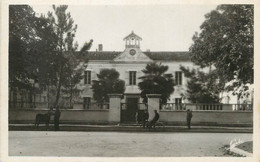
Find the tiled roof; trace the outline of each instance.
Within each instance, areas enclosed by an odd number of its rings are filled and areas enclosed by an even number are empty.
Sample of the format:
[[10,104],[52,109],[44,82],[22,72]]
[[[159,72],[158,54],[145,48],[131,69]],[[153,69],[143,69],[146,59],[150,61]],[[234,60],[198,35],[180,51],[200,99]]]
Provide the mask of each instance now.
[[120,54],[122,52],[107,51],[98,52],[90,51],[91,52],[87,52],[83,53],[84,57],[90,60],[112,60]]
[[153,60],[157,60],[170,61],[191,61],[190,54],[189,52],[167,52],[161,51],[163,52],[142,52],[145,54]]
[[[146,55],[153,60],[170,61],[191,61],[190,55],[189,52],[167,52],[161,51],[163,52],[142,52]],[[89,51],[91,52],[86,52],[82,53],[82,56],[87,59],[92,60],[112,60],[120,54],[122,52],[114,51],[101,51],[103,52],[95,51]]]

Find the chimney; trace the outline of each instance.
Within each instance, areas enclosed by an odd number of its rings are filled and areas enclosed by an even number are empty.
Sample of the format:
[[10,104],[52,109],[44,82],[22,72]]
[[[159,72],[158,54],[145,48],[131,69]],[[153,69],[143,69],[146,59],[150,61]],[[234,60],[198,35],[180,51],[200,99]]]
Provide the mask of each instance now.
[[103,46],[104,45],[100,44],[98,46],[98,51],[101,52],[103,51]]

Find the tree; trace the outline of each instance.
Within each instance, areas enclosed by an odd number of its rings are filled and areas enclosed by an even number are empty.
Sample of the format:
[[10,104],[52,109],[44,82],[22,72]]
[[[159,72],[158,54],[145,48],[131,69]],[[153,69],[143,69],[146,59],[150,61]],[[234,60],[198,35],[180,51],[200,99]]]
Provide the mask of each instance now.
[[186,77],[189,79],[187,83],[187,91],[184,95],[187,99],[193,103],[219,103],[220,101],[219,95],[220,93],[224,88],[224,82],[220,81],[217,76],[218,76],[217,71],[215,70],[208,72],[199,71],[198,69],[194,69],[190,70],[189,68],[184,68],[186,67],[182,66],[180,68]]
[[125,89],[125,83],[123,80],[119,79],[120,74],[114,69],[102,69],[98,75],[97,73],[98,80],[93,80],[93,86],[92,84],[93,94],[93,98],[98,102],[96,103],[101,103],[108,102],[109,100],[108,94],[114,93],[118,93],[120,94],[124,93]]
[[143,102],[147,103],[147,94],[161,94],[161,102],[162,104],[166,103],[172,93],[173,93],[174,89],[174,82],[172,74],[167,74],[168,66],[161,65],[161,64],[154,63],[150,63],[146,65],[146,67],[142,71],[144,74],[145,75],[139,78],[143,81],[138,84],[139,88],[141,91],[141,97],[143,98]]
[[[254,35],[254,5],[220,5],[216,9],[205,15],[206,19],[200,27],[201,30],[201,34],[196,33],[193,37],[193,43],[190,49],[192,56],[192,61],[196,64],[202,67],[215,67],[217,71],[223,78],[226,83],[232,81],[233,81],[233,85],[228,87],[229,91],[231,89],[235,90],[242,86],[244,87],[243,90],[248,89],[247,85],[253,83],[253,71]],[[238,92],[241,93],[242,91]]]
[[36,35],[34,32],[34,23],[36,19],[34,12],[30,6],[24,5],[18,6],[14,5],[10,5],[9,8],[9,83],[11,87],[28,88],[32,86],[30,80],[32,77],[31,73],[28,71],[32,63],[27,60],[30,56],[31,48],[29,48],[35,40]]
[[73,38],[75,35],[76,30],[78,25],[74,25],[74,21],[71,17],[70,13],[67,13],[67,10],[68,6],[66,5],[62,5],[57,7],[53,4],[53,9],[55,13],[55,16],[53,16],[52,12],[48,12],[48,17],[49,21],[52,25],[53,29],[57,36],[57,51],[58,49],[56,60],[57,62],[55,63],[56,67],[55,69],[56,75],[55,74],[54,84],[56,88],[56,97],[54,105],[56,107],[58,104],[60,98],[60,94],[62,86],[67,86],[68,82],[68,78],[72,79],[70,74],[73,69],[71,69],[70,62],[67,57],[65,52],[69,52],[66,54],[71,56],[73,52],[77,46],[77,44],[73,44]]
[[[50,55],[56,52],[55,39],[55,35],[52,28],[44,17],[36,17],[35,13],[31,7],[27,5],[10,5],[9,8],[9,81],[10,91],[16,93],[17,89],[21,92],[25,91],[29,92],[31,97],[29,101],[32,102],[32,95],[35,95],[36,91],[38,91],[42,88],[36,88],[34,83],[38,83],[41,85],[47,78],[48,70],[51,66]],[[16,97],[14,97],[13,101],[16,102]],[[22,94],[22,100],[24,95]]]

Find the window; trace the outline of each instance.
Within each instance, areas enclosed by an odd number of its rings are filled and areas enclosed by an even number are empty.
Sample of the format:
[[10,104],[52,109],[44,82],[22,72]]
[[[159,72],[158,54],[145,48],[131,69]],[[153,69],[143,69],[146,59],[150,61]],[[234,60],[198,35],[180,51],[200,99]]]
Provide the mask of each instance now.
[[181,104],[182,103],[182,99],[180,98],[175,98],[175,104]]
[[89,109],[90,107],[90,102],[91,98],[89,97],[84,97],[83,100],[83,108],[85,109]]
[[132,85],[136,85],[136,71],[130,71],[129,74],[129,84]]
[[84,71],[84,84],[91,84],[91,71]]
[[182,85],[182,72],[180,71],[176,71],[175,74],[175,84],[178,85]]
[[182,110],[182,99],[180,98],[175,98],[175,109],[178,110]]

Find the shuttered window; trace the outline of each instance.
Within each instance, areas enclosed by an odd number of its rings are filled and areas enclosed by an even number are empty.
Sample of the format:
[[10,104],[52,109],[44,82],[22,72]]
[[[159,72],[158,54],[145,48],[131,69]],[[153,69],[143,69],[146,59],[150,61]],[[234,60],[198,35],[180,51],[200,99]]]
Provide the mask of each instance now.
[[136,71],[129,71],[129,84],[132,85],[136,85]]
[[91,84],[91,71],[84,71],[84,84]]
[[180,98],[175,98],[175,104],[181,104],[182,103],[182,99]]
[[83,100],[83,109],[89,109],[90,107],[90,102],[91,98],[89,97],[84,97]]
[[182,85],[182,72],[180,71],[176,71],[175,74],[175,84],[178,85]]

